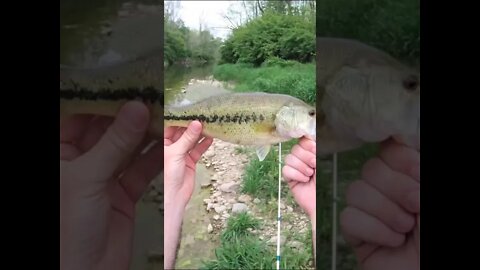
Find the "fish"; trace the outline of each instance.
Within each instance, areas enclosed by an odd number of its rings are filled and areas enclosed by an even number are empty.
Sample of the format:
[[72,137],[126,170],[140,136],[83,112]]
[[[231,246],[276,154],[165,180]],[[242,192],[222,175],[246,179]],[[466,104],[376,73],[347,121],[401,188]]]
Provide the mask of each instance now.
[[76,92],[61,90],[61,102],[60,107],[61,115],[82,114],[92,114],[114,116],[123,104],[135,98],[145,103],[151,112],[151,123],[149,129],[149,133],[154,136],[159,137],[163,135],[163,128],[173,126],[186,128],[191,121],[196,120],[202,122],[204,135],[235,144],[255,147],[257,156],[260,161],[264,160],[270,151],[272,145],[305,136],[315,140],[316,124],[316,108],[295,97],[289,95],[257,92],[221,94],[209,97],[194,103],[189,103],[164,107],[153,93],[146,95],[147,92],[121,91],[111,92],[100,91],[96,92],[80,91]]
[[376,143],[391,139],[415,149],[420,150],[420,72],[396,59],[386,52],[360,41],[351,39],[330,37],[317,37],[316,43],[317,59],[316,73],[317,95],[317,103],[321,111],[316,119],[322,123],[317,123],[317,154],[322,155],[353,150],[367,143]]
[[187,127],[192,120],[199,120],[203,125],[203,131],[205,135],[235,144],[255,146],[257,155],[260,161],[264,160],[270,150],[271,145],[303,137],[315,139],[316,129],[316,108],[295,97],[283,94],[278,94],[259,92],[248,92],[246,93],[229,93],[212,96],[192,104],[177,106],[169,106],[165,108],[164,119],[165,126],[174,126]]

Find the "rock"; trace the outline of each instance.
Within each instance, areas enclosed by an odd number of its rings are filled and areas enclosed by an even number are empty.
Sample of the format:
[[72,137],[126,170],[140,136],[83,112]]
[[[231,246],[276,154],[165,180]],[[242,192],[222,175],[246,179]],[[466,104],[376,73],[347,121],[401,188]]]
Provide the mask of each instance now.
[[220,189],[221,191],[229,193],[234,191],[238,186],[239,185],[234,182],[231,182],[223,184],[219,187],[219,191]]
[[214,232],[213,231],[213,227],[210,223],[207,228],[208,233]]
[[[277,236],[273,236],[270,240],[267,241],[267,244],[273,246],[277,244]],[[286,237],[285,236],[281,236],[280,239],[280,244],[283,245],[285,243],[286,239]]]
[[214,208],[216,213],[221,213],[225,211],[226,209],[226,207],[224,206],[218,206]]
[[248,210],[248,206],[246,204],[242,203],[235,203],[232,208],[232,213],[237,213],[244,212]]
[[221,195],[223,193],[220,191],[218,191],[214,193],[213,196],[213,197],[217,197]]
[[260,199],[256,198],[253,200],[253,203],[257,204],[261,202]]
[[207,202],[207,211],[213,208],[214,206],[214,204],[209,202],[208,204]]
[[291,230],[293,226],[290,224],[286,226],[285,229],[287,230]]
[[229,198],[228,203],[233,204],[235,204],[237,201],[233,198],[231,199],[230,200]]
[[284,204],[281,202],[280,203],[280,209],[282,209],[282,210],[286,208]]
[[302,228],[299,232],[300,234],[304,234],[307,233],[308,228],[307,230],[307,228]]
[[230,162],[229,165],[231,166],[235,166],[238,164],[235,162]]
[[206,181],[202,183],[201,184],[202,189],[203,188],[207,187],[211,185],[211,182],[210,181]]
[[231,217],[230,216],[230,214],[226,213],[222,215],[222,217],[227,218]]
[[211,149],[210,149],[206,151],[204,155],[206,158],[211,158],[215,156],[215,152]]
[[301,242],[297,241],[293,240],[295,241],[291,241],[286,244],[286,246],[293,248],[299,249],[303,249],[304,248],[304,244]]
[[213,200],[209,199],[204,199],[203,202],[208,205],[208,203],[209,203]]
[[246,194],[243,194],[239,196],[238,201],[240,202],[247,203],[251,201],[251,197],[250,196]]
[[219,215],[215,215],[212,217],[216,220],[220,219],[220,216]]
[[287,211],[289,212],[293,212],[293,208],[289,206],[287,206]]

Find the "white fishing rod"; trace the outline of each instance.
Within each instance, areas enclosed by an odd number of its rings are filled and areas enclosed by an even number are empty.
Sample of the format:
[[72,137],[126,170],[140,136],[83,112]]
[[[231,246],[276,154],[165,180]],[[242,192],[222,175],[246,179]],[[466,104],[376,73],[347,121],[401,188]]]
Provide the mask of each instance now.
[[332,213],[333,211],[332,224],[332,270],[336,270],[337,240],[337,153],[333,154],[332,174],[333,172],[332,183],[333,191],[332,198],[333,206]]
[[278,184],[278,202],[277,223],[277,227],[278,225],[277,232],[277,248],[276,265],[276,269],[279,270],[280,268],[280,242],[281,244],[280,237],[281,216],[280,199],[281,201],[281,168],[282,164],[281,159],[281,143],[279,143],[279,151],[278,149],[279,155],[279,160],[278,164],[279,169]]

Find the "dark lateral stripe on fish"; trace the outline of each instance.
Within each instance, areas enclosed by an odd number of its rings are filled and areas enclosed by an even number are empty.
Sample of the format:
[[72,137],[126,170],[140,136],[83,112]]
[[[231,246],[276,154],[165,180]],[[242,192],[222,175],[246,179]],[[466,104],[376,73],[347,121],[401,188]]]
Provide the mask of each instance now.
[[257,120],[262,121],[266,118],[261,114],[257,117],[258,116],[254,113],[251,115],[238,114],[238,113],[232,116],[228,114],[220,116],[214,114],[213,116],[197,115],[184,115],[180,116],[170,115],[165,115],[164,118],[166,120],[172,120],[189,121],[198,120],[202,122],[211,123],[217,122],[222,123],[234,123],[238,122],[240,125],[242,122],[247,123],[251,121],[255,122]]
[[156,89],[152,87],[148,87],[143,89],[133,88],[113,90],[109,89],[105,89],[97,91],[92,91],[85,89],[64,89],[60,90],[60,98],[69,100],[73,99],[92,100],[133,100],[140,99],[144,101],[155,102],[159,102],[163,105],[164,99],[163,93]]

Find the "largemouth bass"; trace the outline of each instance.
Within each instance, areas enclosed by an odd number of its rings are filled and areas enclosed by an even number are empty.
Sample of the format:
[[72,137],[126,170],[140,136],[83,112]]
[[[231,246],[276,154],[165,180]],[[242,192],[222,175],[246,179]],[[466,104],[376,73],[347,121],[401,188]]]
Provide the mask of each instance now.
[[208,98],[193,104],[171,107],[167,107],[165,111],[165,126],[177,126],[186,127],[193,120],[198,120],[203,123],[205,135],[217,138],[225,141],[243,145],[257,145],[257,155],[262,161],[269,152],[270,145],[305,136],[315,139],[316,125],[316,112],[315,108],[296,98],[287,95],[258,93],[240,93],[224,94]]
[[408,67],[381,50],[354,40],[334,38],[317,38],[317,101],[324,115],[323,124],[317,124],[317,132],[318,154],[327,154],[344,151],[356,148],[365,143],[380,142],[387,139],[392,138],[413,148],[420,149],[420,75],[418,71]]
[[[234,144],[255,146],[257,155],[260,161],[263,161],[270,150],[272,144],[278,143],[305,136],[315,139],[316,123],[316,113],[315,108],[296,98],[287,95],[263,93],[235,93],[218,95],[207,98],[196,103],[179,106],[170,106],[164,109],[162,105],[144,93],[137,93],[137,97],[143,97],[143,101],[150,107],[151,115],[151,122],[150,131],[155,137],[163,135],[162,126],[162,120],[165,127],[171,126],[186,127],[193,119],[202,122],[204,135],[220,139]],[[104,92],[69,92],[61,90],[61,114],[92,114],[114,116],[125,102],[131,99],[135,99],[134,92],[123,92],[124,95],[131,95],[120,98],[121,92],[112,93]]]

